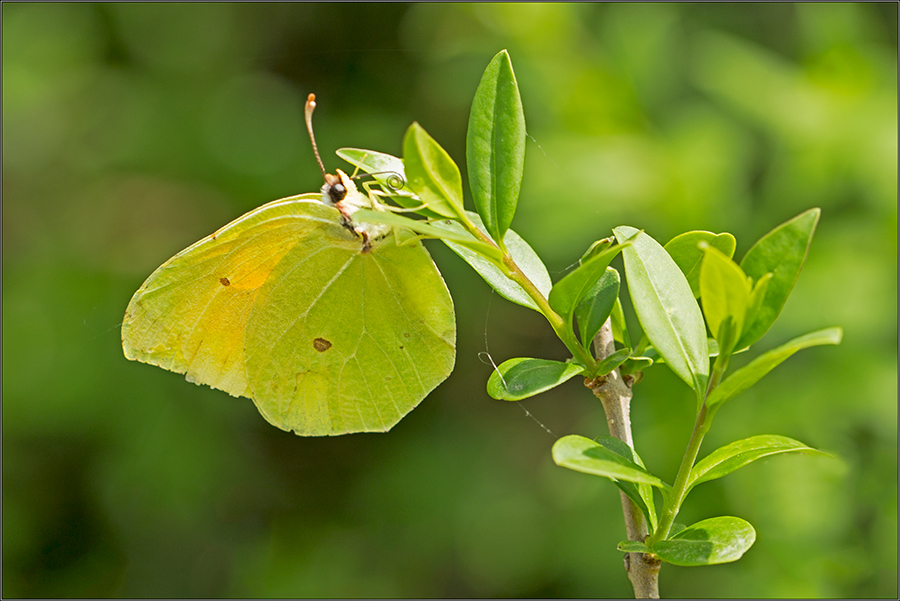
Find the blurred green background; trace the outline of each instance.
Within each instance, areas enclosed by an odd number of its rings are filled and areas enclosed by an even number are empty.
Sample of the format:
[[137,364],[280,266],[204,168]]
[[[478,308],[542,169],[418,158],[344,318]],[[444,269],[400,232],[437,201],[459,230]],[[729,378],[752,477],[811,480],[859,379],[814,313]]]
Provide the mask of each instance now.
[[[721,411],[700,455],[735,439],[762,433],[784,434],[838,455],[839,460],[793,455],[762,462],[695,490],[678,520],[687,523],[717,515],[738,515],[757,526],[758,541],[739,563],[705,568],[663,567],[662,595],[697,597],[897,597],[897,4],[3,4],[3,494],[3,597],[628,597],[632,593],[615,546],[624,536],[618,491],[607,481],[555,467],[550,458],[551,436],[514,404],[490,400],[483,389],[491,368],[478,358],[488,347],[495,362],[515,356],[566,357],[541,317],[496,296],[463,262],[438,244],[429,245],[456,301],[459,333],[456,372],[390,433],[307,440],[269,427],[249,401],[188,383],[179,375],[123,359],[118,329],[128,300],[152,270],[176,252],[264,201],[320,188],[321,181],[301,119],[306,93],[318,94],[317,135],[328,170],[343,166],[332,151],[350,145],[399,154],[404,128],[417,119],[462,165],[469,104],[483,70],[494,53],[508,47],[521,88],[529,134],[525,180],[514,228],[538,250],[555,278],[615,225],[634,224],[663,242],[688,228],[733,232],[739,257],[770,228],[814,205],[824,211],[805,269],[780,319],[751,355],[814,329],[838,324],[846,330],[843,345],[804,350]],[[636,444],[651,470],[672,481],[692,424],[692,399],[686,387],[663,367],[648,371],[632,405]],[[522,404],[555,435],[606,433],[601,407],[577,380]]]

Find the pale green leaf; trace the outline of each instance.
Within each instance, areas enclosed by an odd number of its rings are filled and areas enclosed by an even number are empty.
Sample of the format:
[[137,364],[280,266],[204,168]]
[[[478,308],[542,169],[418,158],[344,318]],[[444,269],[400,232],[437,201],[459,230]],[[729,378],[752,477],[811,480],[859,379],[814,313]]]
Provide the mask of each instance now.
[[620,300],[617,296],[610,316],[614,340],[622,344],[627,347],[632,347],[631,342]]
[[376,223],[406,228],[423,236],[439,239],[448,244],[453,243],[463,246],[470,252],[475,252],[480,256],[484,255],[498,262],[502,261],[503,253],[496,247],[474,238],[463,229],[455,230],[434,225],[441,222],[431,222],[414,219],[386,211],[366,209],[359,209],[353,215],[355,221],[367,223]]
[[788,437],[773,435],[758,435],[731,443],[716,450],[692,467],[688,482],[688,489],[692,488],[698,484],[720,478],[754,461],[771,455],[794,452],[826,454]]
[[736,244],[734,236],[729,233],[716,234],[706,231],[690,231],[679,235],[670,240],[664,247],[684,274],[690,286],[695,298],[699,298],[700,294],[699,282],[701,264],[704,252],[697,245],[702,241],[719,250],[729,258],[733,256]]
[[463,202],[461,176],[458,167],[442,147],[417,123],[413,123],[408,129],[403,141],[404,162],[407,179],[407,185],[425,204],[429,209],[444,217],[457,217],[463,214]]
[[734,372],[712,391],[706,402],[710,409],[730,399],[744,391],[757,382],[766,374],[797,351],[814,346],[840,343],[842,336],[842,329],[835,327],[816,331],[794,339],[789,342],[758,357],[748,364]]
[[[700,271],[700,286],[703,311],[710,331],[721,347],[723,342],[720,332],[722,322],[730,316],[733,330],[740,336],[751,295],[751,286],[749,278],[745,275],[739,266],[717,249],[704,244],[704,255]],[[733,350],[728,347],[727,352]]]

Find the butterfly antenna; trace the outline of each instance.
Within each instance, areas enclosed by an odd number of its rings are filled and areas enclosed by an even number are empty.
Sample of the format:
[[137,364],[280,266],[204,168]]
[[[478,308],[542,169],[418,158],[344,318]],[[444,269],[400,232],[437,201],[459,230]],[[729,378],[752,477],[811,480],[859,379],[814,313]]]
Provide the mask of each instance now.
[[326,171],[318,151],[312,125],[312,115],[316,105],[315,98],[315,94],[309,93],[305,106],[305,120],[307,128],[311,141],[315,156],[318,163],[323,174],[323,178],[326,178]]

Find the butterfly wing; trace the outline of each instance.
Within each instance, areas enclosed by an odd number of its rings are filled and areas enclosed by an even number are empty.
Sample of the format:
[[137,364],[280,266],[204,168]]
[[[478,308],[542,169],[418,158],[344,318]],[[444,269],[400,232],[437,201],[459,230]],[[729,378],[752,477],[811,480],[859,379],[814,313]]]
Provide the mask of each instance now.
[[335,224],[318,229],[303,239],[283,257],[258,296],[249,319],[245,343],[247,374],[258,409],[272,425],[303,435],[334,435],[352,432],[388,430],[451,373],[455,359],[455,322],[451,297],[433,261],[420,242],[398,246],[392,233],[363,251],[359,238],[346,241],[345,229]]
[[337,220],[337,211],[318,202],[318,195],[310,194],[270,202],[246,214],[171,258],[154,272],[135,294],[128,305],[122,327],[123,348],[127,358],[155,365],[177,373],[184,373],[189,381],[206,384],[235,396],[251,396],[247,383],[244,356],[244,334],[249,314],[261,289],[282,257],[308,232],[324,222]]
[[275,201],[259,207],[173,257],[153,273],[130,301],[121,330],[126,357],[185,374],[188,380],[253,399],[263,416],[275,426],[302,435],[329,435],[363,431],[386,431],[450,374],[455,360],[455,323],[451,298],[433,261],[420,242],[398,246],[393,233],[364,247],[361,237],[341,225],[339,211],[323,204],[312,194]]

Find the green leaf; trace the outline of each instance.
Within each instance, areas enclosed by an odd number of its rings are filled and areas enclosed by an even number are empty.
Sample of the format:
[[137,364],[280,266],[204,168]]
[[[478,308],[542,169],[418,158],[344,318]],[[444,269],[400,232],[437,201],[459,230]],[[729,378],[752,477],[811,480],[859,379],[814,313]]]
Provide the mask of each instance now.
[[557,465],[585,473],[606,477],[614,480],[644,483],[668,490],[670,486],[633,461],[627,459],[596,442],[584,437],[576,435],[568,435],[556,441],[552,449],[553,460]]
[[611,236],[603,239],[595,241],[582,256],[579,260],[580,265],[584,263],[597,254],[602,252],[611,246],[614,240]]
[[617,297],[610,315],[613,334],[614,339],[627,347],[632,347],[620,299]]
[[[764,301],[769,282],[770,282],[774,274],[767,273],[756,281],[752,289],[748,303],[747,311],[744,323],[744,330],[750,324],[754,322],[759,313]],[[743,346],[744,350],[749,347]]]
[[[644,350],[644,354],[647,358],[651,359],[656,363],[665,363],[665,360],[661,357],[659,355],[652,345],[647,345]],[[713,338],[708,338],[707,341],[709,357],[717,357],[719,353],[719,349],[717,341]],[[732,354],[737,354],[745,352],[749,349],[744,348],[736,351]]]
[[780,313],[802,269],[821,211],[816,208],[807,211],[779,226],[760,239],[746,254],[740,264],[743,271],[755,281],[769,273],[773,274],[766,291],[765,296],[753,322],[747,325],[737,347],[741,348],[749,346],[761,338],[774,322]]
[[[647,483],[637,483],[624,480],[614,480],[615,485],[631,499],[639,508],[647,519],[651,532],[655,531],[658,523],[653,496],[653,487]],[[645,465],[635,450],[619,439],[609,436],[601,436],[596,439],[597,444],[614,453],[625,460],[625,466],[635,464],[646,471]]]
[[[503,297],[510,301],[540,312],[538,306],[519,284],[504,275],[498,266],[462,245],[450,239],[444,239],[445,244],[477,271],[489,285]],[[545,297],[550,293],[552,282],[546,268],[538,255],[516,232],[510,229],[505,233],[504,240],[507,252],[528,278]],[[475,240],[458,222],[446,220],[433,222],[436,228],[448,230]],[[486,231],[477,213],[466,211],[466,216],[482,231]]]
[[686,529],[686,525],[682,523],[675,521],[672,525],[669,532],[669,537],[670,539],[680,532]]
[[603,359],[598,365],[595,376],[603,376],[610,373],[630,358],[632,350],[628,348],[624,348],[616,351]]
[[699,394],[704,391],[709,371],[709,365],[706,330],[702,315],[685,276],[662,246],[648,235],[627,225],[613,229],[620,243],[638,233],[631,246],[624,249],[623,255],[628,286],[635,311],[647,337],[673,371]]
[[744,391],[757,382],[766,374],[797,351],[814,346],[840,343],[842,336],[842,328],[834,327],[809,333],[794,339],[783,345],[765,353],[734,372],[712,391],[707,400],[707,406],[712,408],[730,399]]
[[620,372],[622,375],[633,374],[648,368],[654,364],[654,360],[651,358],[643,356],[632,356],[620,366]]
[[[578,304],[592,292],[594,287],[604,275],[611,260],[621,251],[629,245],[629,241],[623,241],[623,243],[614,245],[592,256],[564,277],[551,288],[548,301],[551,307],[571,326],[573,315]],[[589,340],[583,344],[589,344]]]
[[653,552],[659,556],[661,560],[675,565],[686,566],[712,565],[736,561],[755,543],[756,533],[753,527],[743,519],[728,516],[712,518],[695,523],[666,540],[660,541],[653,545]]
[[618,297],[620,285],[620,277],[617,270],[607,267],[605,272],[577,305],[574,312],[582,343],[585,348],[589,348],[591,342],[610,315]]
[[688,490],[701,483],[720,478],[754,461],[770,455],[793,452],[815,453],[824,455],[828,455],[791,438],[775,435],[758,435],[731,443],[716,450],[699,462],[692,468],[688,481]]
[[403,141],[404,164],[407,177],[407,186],[418,195],[429,209],[444,217],[457,217],[463,214],[463,202],[461,176],[457,166],[446,152],[419,124],[414,122],[408,129]]
[[463,229],[455,230],[443,227],[438,227],[427,221],[413,219],[397,214],[385,211],[366,209],[358,209],[353,216],[354,220],[360,222],[385,224],[409,229],[421,235],[438,239],[448,244],[453,243],[465,247],[469,252],[487,256],[498,262],[502,262],[503,253],[496,247],[476,239]]
[[734,236],[729,233],[716,234],[705,231],[690,231],[679,235],[670,240],[664,247],[669,254],[684,274],[695,298],[700,298],[700,269],[703,256],[703,252],[697,245],[702,241],[719,250],[729,258],[733,256],[736,244]]
[[500,241],[509,227],[515,212],[524,169],[526,130],[521,99],[509,56],[504,49],[494,57],[486,69],[475,93],[469,119],[466,143],[466,154],[469,182],[476,210],[482,219],[490,236],[495,240]]
[[[732,326],[739,337],[743,328],[751,294],[751,282],[739,266],[717,249],[704,244],[705,248],[700,273],[700,286],[702,303],[707,325],[722,349],[723,343],[720,332],[721,324],[727,317],[731,317]],[[727,352],[733,350],[728,347]]]
[[647,553],[651,553],[652,551],[644,542],[626,540],[618,543],[617,550],[624,552]]
[[526,358],[515,358],[503,362],[490,376],[487,385],[487,393],[496,400],[518,401],[551,389],[563,383],[582,372],[583,368],[576,364],[542,359]]

